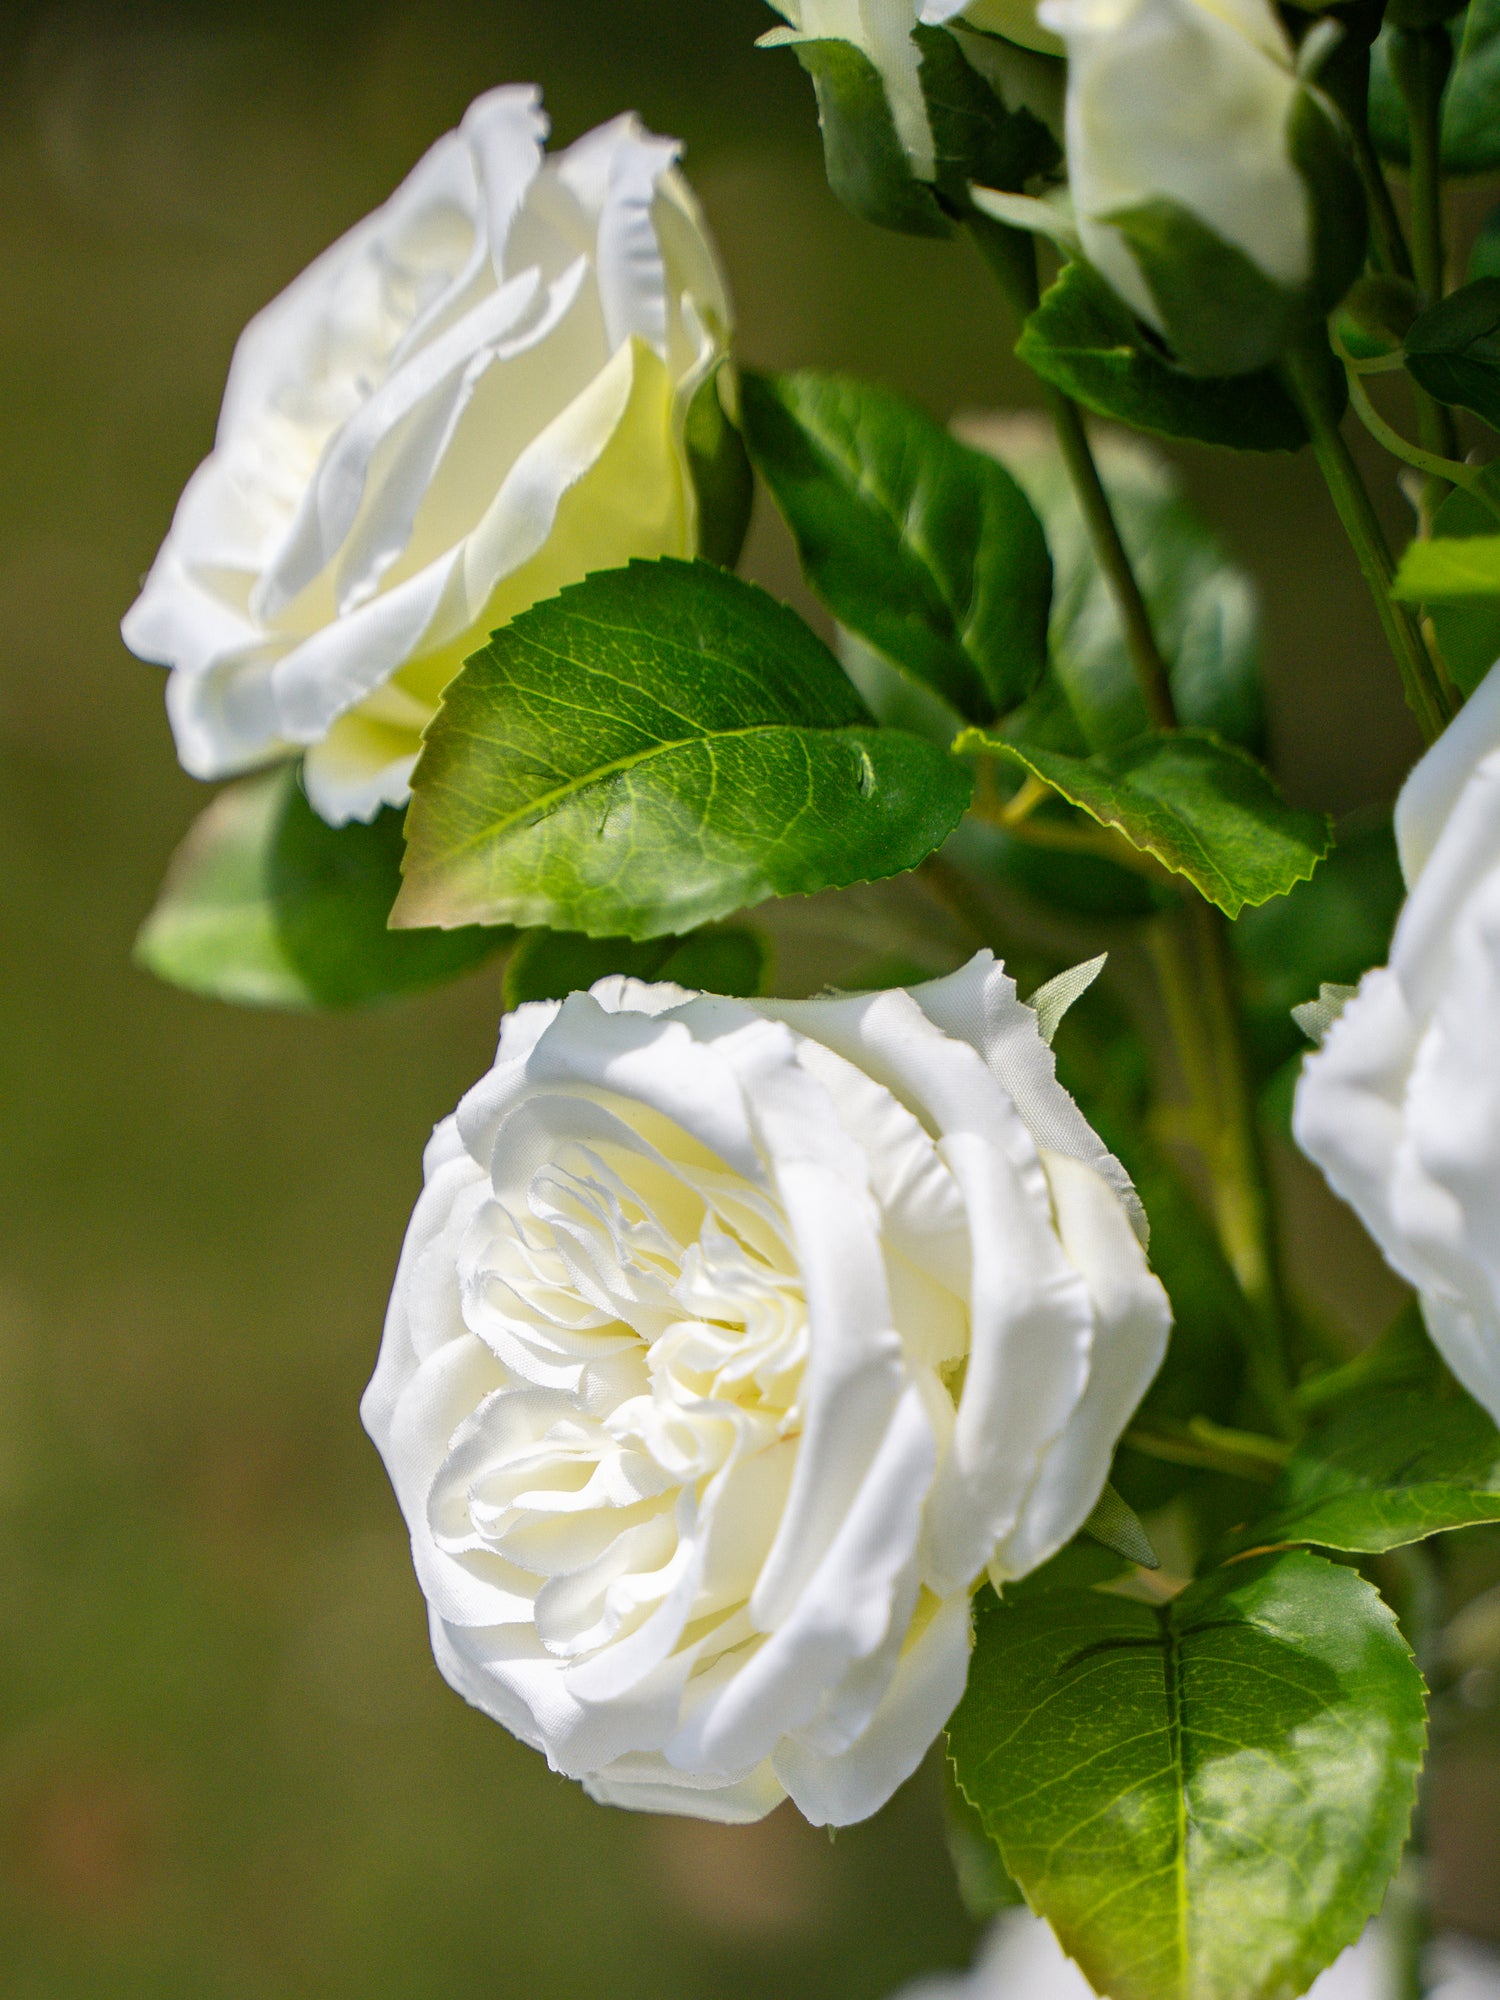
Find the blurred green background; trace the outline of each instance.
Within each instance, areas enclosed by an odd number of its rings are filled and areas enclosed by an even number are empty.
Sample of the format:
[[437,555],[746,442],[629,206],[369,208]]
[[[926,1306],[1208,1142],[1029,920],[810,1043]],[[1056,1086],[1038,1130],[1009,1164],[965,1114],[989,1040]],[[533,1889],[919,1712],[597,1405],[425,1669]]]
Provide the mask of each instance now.
[[[601,1811],[447,1690],[434,1671],[396,1507],[356,1417],[428,1130],[486,1063],[497,1030],[498,974],[355,1019],[245,1014],[183,997],[131,969],[129,947],[174,845],[205,797],[175,766],[158,673],[125,654],[116,626],[211,435],[231,345],[246,317],[389,189],[479,90],[504,79],[540,79],[561,140],[628,106],[678,135],[731,269],[749,358],[849,367],[921,396],[939,413],[1029,400],[983,278],[963,247],[889,239],[846,217],[825,191],[809,90],[792,57],[753,50],[771,17],[758,0],[448,0],[448,4],[22,5],[0,9],[0,876],[4,886],[0,1063],[0,1989],[17,2000],[139,1995],[261,2000],[541,1994],[609,2000],[881,1995],[922,1967],[962,1962],[972,1943],[939,1841],[935,1774],[927,1770],[873,1823],[830,1841],[786,1812],[741,1831]],[[1181,461],[1190,489],[1267,593],[1273,750],[1291,792],[1341,812],[1390,797],[1414,749],[1373,622],[1308,465],[1197,454]],[[1494,1928],[1499,1760],[1483,1735],[1444,1776],[1440,1867],[1449,1912]],[[1377,1318],[1391,1291],[1353,1226],[1285,1159],[1295,1251],[1355,1333]],[[795,595],[787,545],[762,513],[749,554],[753,574]]]

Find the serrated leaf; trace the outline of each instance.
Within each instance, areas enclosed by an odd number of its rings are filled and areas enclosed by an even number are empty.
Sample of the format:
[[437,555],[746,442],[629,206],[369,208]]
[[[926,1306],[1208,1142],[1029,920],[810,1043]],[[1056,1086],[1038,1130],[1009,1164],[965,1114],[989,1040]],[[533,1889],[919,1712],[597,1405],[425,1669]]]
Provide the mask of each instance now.
[[1407,332],[1405,347],[1407,368],[1416,381],[1439,401],[1469,409],[1495,428],[1500,428],[1500,277],[1481,277],[1457,290],[1418,316]]
[[1413,541],[1404,552],[1392,587],[1394,596],[1404,601],[1422,603],[1500,595],[1500,533]]
[[1426,1734],[1422,1682],[1392,1614],[1357,1572],[1300,1551],[1249,1558],[1217,1570],[1162,1607],[1096,1591],[1054,1593],[1012,1608],[981,1592],[968,1688],[947,1730],[959,1781],[1032,1908],[1044,1915],[1097,1989],[1117,2000],[1281,2000],[1298,1993],[1355,1937],[1378,1905],[1406,1838]]
[[[1474,0],[1448,27],[1456,58],[1443,97],[1442,153],[1444,168],[1457,174],[1479,174],[1500,167],[1500,0]],[[1372,50],[1369,113],[1371,134],[1384,157],[1404,166],[1409,157],[1409,129],[1404,105],[1389,60],[1390,28],[1385,28]]]
[[530,1001],[561,999],[614,973],[650,982],[663,981],[720,995],[745,996],[760,991],[767,953],[761,938],[746,928],[707,930],[686,938],[667,936],[638,943],[626,938],[593,938],[577,933],[538,930],[525,933],[506,962],[503,1000],[508,1010]]
[[[1170,467],[1143,441],[1105,432],[1094,440],[1096,460],[1168,665],[1180,720],[1256,750],[1262,733],[1258,599],[1250,578],[1231,561],[1182,495]],[[1065,467],[1048,427],[1031,419],[976,420],[964,428],[968,440],[999,457],[1023,487],[1042,522],[1053,563],[1053,597],[1049,636],[1051,664],[1032,697],[1008,721],[1005,733],[1014,739],[1081,753],[1130,741],[1150,726],[1109,585],[1100,570]]]
[[1288,806],[1266,769],[1242,751],[1198,730],[1144,738],[1084,759],[1015,744],[969,729],[954,744],[959,755],[987,752],[1041,779],[1061,796],[1191,883],[1229,916],[1281,894],[1309,876],[1332,842],[1327,816]]
[[711,565],[670,559],[597,574],[511,620],[448,686],[414,774],[403,885],[392,920],[406,926],[502,922],[640,939],[687,931],[761,899],[885,877],[914,866],[950,834],[970,800],[970,776],[932,744],[875,725],[832,654],[794,613],[761,590]]
[[1419,1541],[1434,1533],[1500,1520],[1500,1433],[1485,1411],[1460,1391],[1445,1399],[1414,1389],[1376,1395],[1346,1407],[1302,1442],[1269,1496],[1267,1512],[1234,1538],[1239,1548],[1301,1542],[1346,1552],[1375,1553]]
[[876,386],[808,371],[784,376],[747,376],[742,389],[746,436],[753,459],[791,527],[808,580],[840,622],[970,720],[990,720],[1014,706],[1033,689],[1046,663],[1052,573],[1045,537],[1030,503],[1010,473],[994,459],[963,444],[913,404]]
[[1187,438],[1240,450],[1297,451],[1307,442],[1306,424],[1274,371],[1220,378],[1188,374],[1146,341],[1132,313],[1104,279],[1084,261],[1069,262],[1025,323],[1015,351],[1035,372],[1093,412],[1167,438]]
[[292,764],[226,785],[196,821],[174,857],[162,890],[136,941],[135,961],[156,976],[191,992],[243,1005],[303,1010],[359,1006],[446,981],[473,967],[509,942],[509,932],[474,930],[416,936],[387,929],[387,917],[401,884],[402,814],[383,810],[372,824],[330,828],[309,807]]

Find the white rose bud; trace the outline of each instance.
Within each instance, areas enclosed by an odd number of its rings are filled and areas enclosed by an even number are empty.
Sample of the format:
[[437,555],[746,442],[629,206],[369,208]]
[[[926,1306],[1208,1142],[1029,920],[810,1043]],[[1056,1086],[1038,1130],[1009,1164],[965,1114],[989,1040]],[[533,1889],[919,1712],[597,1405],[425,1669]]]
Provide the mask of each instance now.
[[1059,1084],[1035,1014],[987,952],[952,977],[914,990],[795,1003],[730,1001],[620,979],[507,1017],[494,1067],[435,1133],[363,1413],[406,1516],[439,1666],[454,1687],[607,1803],[735,1821],[759,1818],[789,1794],[811,1821],[843,1825],[871,1814],[915,1768],[963,1692],[970,1646],[970,1592],[980,1577],[1025,1574],[1071,1538],[1099,1499],[1115,1442],[1163,1356],[1170,1308],[1142,1250],[1143,1219],[1128,1181]]
[[[922,1979],[903,1989],[898,2000],[1094,2000],[1094,1990],[1076,1965],[1066,1956],[1047,1923],[1022,1909],[1004,1912],[991,1927],[978,1961],[969,1974]],[[1404,1988],[1394,1937],[1384,1924],[1374,1923],[1313,1983],[1306,2000],[1401,2000]],[[1449,1935],[1436,1941],[1428,1954],[1429,2000],[1500,2000],[1500,1955],[1464,1939]]]
[[190,480],[163,548],[123,629],[132,651],[173,669],[166,698],[182,763],[194,776],[217,779],[305,749],[307,795],[334,824],[404,801],[422,730],[463,659],[519,610],[598,569],[697,549],[696,505],[683,436],[690,399],[725,351],[730,311],[715,255],[692,197],[673,165],[678,148],[623,117],[549,158],[538,93],[531,86],[499,89],[475,101],[458,130],[440,139],[386,204],[331,247],[247,326],[233,358],[214,451]]
[[1500,991],[1500,673],[1497,666],[1413,771],[1398,801],[1395,832],[1409,895],[1395,930],[1388,966],[1369,972],[1304,1067],[1293,1112],[1296,1140],[1359,1215],[1395,1269],[1417,1288],[1431,1337],[1458,1379],[1500,1422]]
[[1329,308],[1357,275],[1363,251],[1363,199],[1340,124],[1329,103],[1299,77],[1288,36],[1267,0],[1042,0],[1038,18],[1066,42],[1068,61],[1065,139],[1072,204],[1083,251],[1139,316],[1169,339],[1188,368],[1215,375],[1247,371],[1272,361],[1311,313]]

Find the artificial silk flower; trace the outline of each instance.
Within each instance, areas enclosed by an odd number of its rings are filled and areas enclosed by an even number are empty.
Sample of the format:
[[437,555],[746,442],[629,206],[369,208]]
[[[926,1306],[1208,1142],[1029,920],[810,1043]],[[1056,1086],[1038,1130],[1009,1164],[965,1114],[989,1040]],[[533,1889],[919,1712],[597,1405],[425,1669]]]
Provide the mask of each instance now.
[[1395,810],[1398,850],[1409,893],[1394,934],[1388,965],[1370,972],[1327,1029],[1321,1048],[1305,1064],[1294,1107],[1295,1139],[1362,1219],[1394,1268],[1416,1287],[1432,1339],[1459,1380],[1500,1422],[1500,977],[1500,669],[1498,664],[1408,778]]
[[[1002,1914],[991,1927],[974,1967],[968,1973],[924,1978],[904,1988],[896,2000],[1095,2000],[1094,1990],[1076,1965],[1067,1957],[1046,1921],[1018,1908]],[[1313,1983],[1306,2000],[1401,2000],[1403,1991],[1392,1933],[1377,1921]],[[1438,1939],[1428,1952],[1429,2000],[1500,2000],[1500,1954],[1453,1935]]]
[[[1038,19],[1065,42],[1068,58],[1065,139],[1072,210],[1083,252],[1141,318],[1171,340],[1189,366],[1208,373],[1238,373],[1274,360],[1309,300],[1331,305],[1357,274],[1363,243],[1363,206],[1336,113],[1298,73],[1290,40],[1266,0],[1042,0]],[[1208,261],[1215,241],[1242,260],[1238,277],[1220,260]]]
[[162,550],[122,628],[132,651],[171,668],[167,704],[183,766],[212,779],[304,751],[306,793],[323,818],[337,824],[404,801],[422,732],[446,683],[495,626],[591,571],[697,549],[697,513],[684,439],[688,403],[726,351],[730,308],[716,256],[692,196],[674,166],[678,147],[622,117],[550,157],[538,91],[521,85],[482,95],[385,204],[325,252],[245,329],[233,358],[214,450],[189,482]]
[[971,1643],[970,1596],[980,1579],[1025,1575],[1073,1536],[1099,1499],[1117,1438],[1163,1357],[1170,1307],[1143,1253],[1144,1221],[1128,1179],[1058,1083],[1043,1032],[1057,1006],[1026,1006],[987,952],[950,977],[914,989],[804,1002],[732,1001],[619,978],[506,1017],[494,1066],[434,1134],[362,1417],[384,1458],[409,1529],[439,1666],[453,1686],[606,1803],[731,1821],[757,1819],[789,1795],[812,1822],[848,1824],[875,1811],[916,1767],[963,1692]]

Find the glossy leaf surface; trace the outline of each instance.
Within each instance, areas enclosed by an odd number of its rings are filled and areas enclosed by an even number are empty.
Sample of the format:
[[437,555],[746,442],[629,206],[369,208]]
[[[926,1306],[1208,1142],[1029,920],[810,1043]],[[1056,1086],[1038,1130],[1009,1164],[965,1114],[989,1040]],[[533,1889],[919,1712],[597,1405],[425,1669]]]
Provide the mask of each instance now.
[[875,725],[830,651],[788,607],[712,565],[665,560],[597,574],[526,612],[496,633],[448,687],[414,775],[404,880],[393,920],[413,926],[505,922],[640,939],[689,930],[768,896],[800,893],[892,875],[914,866],[947,837],[969,803],[970,776],[933,744]]
[[1160,1607],[1100,1591],[1059,1591],[1010,1608],[982,1591],[968,1689],[949,1726],[949,1746],[961,1784],[1031,1906],[1046,1916],[1098,1991],[1118,2000],[1279,2000],[1300,1992],[1359,1932],[1379,1903],[1406,1837],[1426,1735],[1422,1683],[1392,1614],[1357,1572],[1300,1551],[1255,1557],[1218,1569]]
[[841,377],[806,372],[783,376],[748,376],[742,389],[746,432],[753,457],[791,528],[808,581],[840,622],[971,721],[989,720],[1017,705],[1035,685],[1045,667],[1052,573],[1045,538],[1032,506],[1010,473],[992,458],[961,443],[921,410],[886,390]]
[[1191,883],[1229,916],[1281,894],[1309,876],[1332,842],[1326,817],[1287,805],[1266,770],[1243,752],[1199,730],[1149,737],[1085,759],[1016,744],[970,729],[956,741],[960,753],[987,752],[1041,779],[1061,796]]

